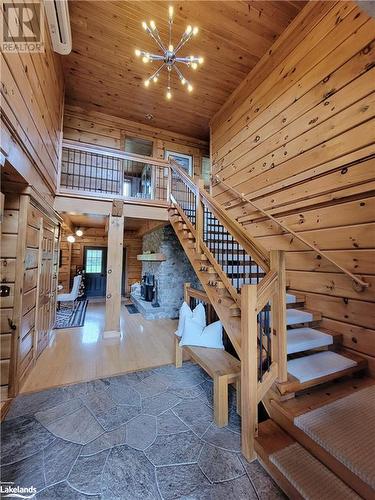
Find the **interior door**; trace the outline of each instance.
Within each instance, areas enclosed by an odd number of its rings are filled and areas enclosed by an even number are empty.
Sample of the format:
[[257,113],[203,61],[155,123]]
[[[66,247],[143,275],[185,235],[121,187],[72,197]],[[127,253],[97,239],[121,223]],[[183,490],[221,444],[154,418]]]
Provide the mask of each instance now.
[[107,251],[107,247],[85,247],[84,254],[84,266],[86,279],[85,282],[85,293],[87,297],[101,297],[105,296],[106,290],[106,273]]
[[52,327],[51,323],[52,313],[51,315],[52,295],[52,280],[53,264],[54,228],[44,220],[42,230],[41,253],[41,258],[39,270],[38,293],[38,306],[36,328],[38,334],[37,355],[41,353],[48,344],[49,334]]

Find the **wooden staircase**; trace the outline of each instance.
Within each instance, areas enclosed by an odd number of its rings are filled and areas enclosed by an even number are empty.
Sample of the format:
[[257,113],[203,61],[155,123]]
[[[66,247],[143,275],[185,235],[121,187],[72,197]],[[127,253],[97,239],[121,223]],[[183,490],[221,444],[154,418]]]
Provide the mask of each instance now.
[[[306,309],[304,296],[286,292],[285,265],[282,252],[275,251],[268,254],[258,247],[237,222],[228,220],[228,216],[207,193],[198,187],[177,167],[172,166],[171,206],[169,210],[170,222],[241,361],[242,439],[242,453],[250,460],[254,458],[254,449],[266,468],[291,498],[315,498],[308,495],[320,490],[312,484],[309,494],[307,477],[297,468],[292,475],[287,471],[288,453],[295,448],[304,465],[311,468],[311,473],[332,482],[331,498],[357,498],[355,491],[367,499],[375,493],[349,469],[316,444],[294,425],[295,412],[345,396],[373,382],[366,377],[354,383],[354,376],[364,376],[367,366],[367,360],[344,349],[340,333],[329,331],[321,327],[321,312]],[[257,404],[262,401],[271,419],[257,426]]]

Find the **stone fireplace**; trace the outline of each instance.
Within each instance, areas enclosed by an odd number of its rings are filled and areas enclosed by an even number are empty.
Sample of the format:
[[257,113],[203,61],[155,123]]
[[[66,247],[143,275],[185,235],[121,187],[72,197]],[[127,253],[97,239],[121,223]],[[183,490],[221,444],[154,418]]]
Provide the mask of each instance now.
[[177,318],[179,309],[183,301],[184,283],[189,281],[194,286],[199,286],[199,281],[190,263],[171,226],[165,226],[143,236],[143,253],[151,252],[164,254],[165,260],[161,261],[142,261],[142,276],[149,275],[154,275],[157,292],[157,301],[160,307],[154,307],[154,303],[146,301],[141,298],[140,287],[132,289],[131,297],[134,303],[146,319],[171,318]]

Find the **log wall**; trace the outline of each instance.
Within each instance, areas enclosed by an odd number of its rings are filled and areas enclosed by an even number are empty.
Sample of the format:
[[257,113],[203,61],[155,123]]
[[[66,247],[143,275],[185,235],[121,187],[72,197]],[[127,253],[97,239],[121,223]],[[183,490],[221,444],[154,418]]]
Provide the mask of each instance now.
[[349,279],[335,267],[292,237],[230,192],[219,182],[213,189],[213,194],[231,216],[243,224],[247,231],[268,249],[282,249],[287,251],[287,278],[290,289],[305,293],[307,307],[323,312],[323,326],[343,334],[343,342],[346,347],[368,355],[371,368],[375,371],[375,162],[374,158],[375,102],[375,22],[353,2],[309,2],[213,119],[211,125],[213,172],[306,239],[325,251],[341,265],[363,277],[370,285],[364,292],[357,292]]

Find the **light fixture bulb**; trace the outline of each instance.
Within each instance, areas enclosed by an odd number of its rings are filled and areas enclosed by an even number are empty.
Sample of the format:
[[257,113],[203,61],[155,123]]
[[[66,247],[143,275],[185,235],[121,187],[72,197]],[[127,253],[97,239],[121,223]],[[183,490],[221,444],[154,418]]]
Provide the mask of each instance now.
[[198,60],[199,64],[203,64],[204,60],[204,58],[203,57],[199,57]]
[[193,30],[193,35],[197,35],[198,31],[199,31],[198,27],[194,27]]
[[149,79],[146,79],[144,82],[144,86],[147,87],[148,87],[150,83]]
[[147,23],[144,21],[143,20],[142,25],[143,29],[147,31],[148,27]]
[[169,52],[173,52],[174,48],[172,44],[171,43],[168,47]]
[[195,58],[194,57],[192,54],[191,56],[189,56],[190,61],[192,61],[193,62]]
[[191,65],[192,69],[195,70],[196,70],[198,66],[196,62],[193,62]]
[[172,94],[170,90],[168,89],[166,93],[166,97],[169,101],[172,97]]
[[75,241],[75,237],[73,235],[69,235],[67,238],[67,241],[70,243],[74,243]]
[[169,14],[169,19],[171,20],[173,18],[174,10],[173,6],[169,6],[168,12]]
[[189,92],[192,92],[193,90],[193,86],[190,84],[189,83],[187,88]]
[[181,79],[182,86],[183,85],[187,84],[186,83],[186,80],[183,76]]
[[152,19],[150,22],[150,26],[152,30],[155,30],[156,29],[156,25],[154,21]]
[[188,25],[185,31],[185,32],[188,36],[192,31],[192,26],[190,25]]
[[153,82],[156,83],[157,83],[158,79],[159,78],[155,75],[153,78]]
[[149,62],[149,58],[146,56],[145,55],[142,59],[143,63],[148,63]]
[[83,232],[82,229],[78,228],[75,232],[76,236],[81,237],[83,236]]
[[135,54],[138,58],[141,54],[141,51],[139,49],[135,49]]

